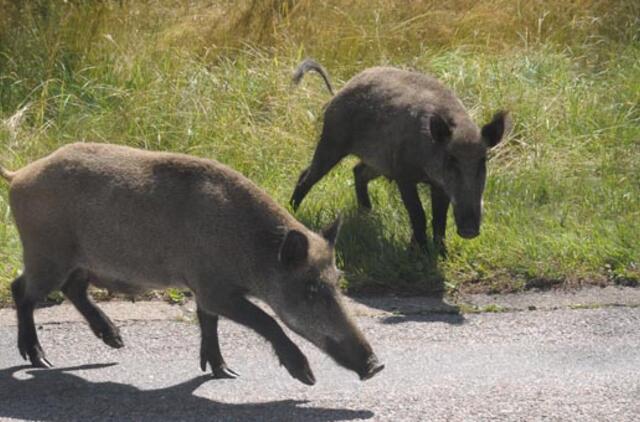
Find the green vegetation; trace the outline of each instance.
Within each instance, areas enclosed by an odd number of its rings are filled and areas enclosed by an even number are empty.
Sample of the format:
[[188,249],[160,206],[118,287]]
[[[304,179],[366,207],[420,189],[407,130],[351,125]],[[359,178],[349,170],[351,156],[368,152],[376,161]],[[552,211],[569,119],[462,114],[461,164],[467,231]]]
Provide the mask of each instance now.
[[[325,0],[179,1],[0,1],[0,120],[0,158],[6,167],[15,169],[69,142],[83,140],[123,143],[148,149],[177,151],[222,160],[254,180],[283,205],[287,203],[299,173],[309,163],[317,138],[323,105],[330,98],[319,78],[308,76],[298,88],[291,87],[290,73],[303,57],[312,56],[327,67],[337,88],[357,72],[371,65],[387,64],[433,73],[456,91],[480,124],[500,108],[511,109],[515,127],[506,141],[492,155],[485,201],[485,217],[480,238],[469,241],[458,238],[449,220],[449,260],[437,262],[407,248],[411,229],[395,187],[382,179],[371,184],[374,213],[364,216],[356,212],[351,169],[356,160],[346,159],[310,192],[297,216],[312,228],[319,228],[343,212],[346,221],[338,246],[339,263],[347,272],[345,283],[351,289],[392,288],[405,291],[428,291],[444,284],[447,288],[486,286],[506,290],[552,282],[615,281],[635,285],[640,278],[640,7],[636,0],[508,1],[471,0],[410,2]],[[0,297],[8,297],[8,284],[21,270],[20,242],[11,219],[5,187],[0,190]],[[423,191],[426,210],[429,206],[426,187]]]

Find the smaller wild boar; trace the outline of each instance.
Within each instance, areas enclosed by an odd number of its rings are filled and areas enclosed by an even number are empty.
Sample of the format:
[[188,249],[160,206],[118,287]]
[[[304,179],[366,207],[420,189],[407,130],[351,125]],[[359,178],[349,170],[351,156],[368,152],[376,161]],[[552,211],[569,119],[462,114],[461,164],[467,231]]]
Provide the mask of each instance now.
[[[293,209],[297,209],[310,189],[344,157],[352,153],[362,160],[354,168],[356,195],[360,208],[371,209],[367,185],[370,181],[382,175],[396,182],[411,222],[414,242],[424,248],[427,244],[425,215],[417,190],[417,183],[428,183],[431,189],[433,241],[443,256],[446,252],[444,241],[448,208],[452,204],[458,234],[466,239],[479,236],[482,207],[482,198],[486,177],[486,152],[499,143],[510,124],[508,114],[503,111],[497,112],[491,121],[480,129],[470,118],[461,102],[454,93],[431,76],[389,67],[375,67],[366,70],[352,78],[327,104],[324,114],[323,129],[310,166],[302,171],[290,201]],[[293,81],[297,84],[308,70],[317,71],[323,78],[329,91],[333,92],[327,73],[316,61],[306,59],[294,73]]]
[[305,356],[287,336],[275,320],[247,299],[254,296],[268,304],[287,326],[327,353],[339,364],[358,373],[361,379],[370,378],[383,368],[342,302],[337,284],[339,273],[335,266],[334,247],[339,228],[339,220],[319,234],[312,232],[296,220],[247,178],[218,162],[177,154],[145,151],[116,145],[79,143],[65,146],[15,172],[0,169],[1,176],[10,182],[10,204],[23,246],[25,271],[11,284],[18,317],[18,349],[36,367],[50,367],[37,337],[33,316],[35,304],[53,290],[60,289],[86,319],[94,333],[114,349],[124,346],[118,330],[105,314],[87,297],[88,283],[114,290],[127,292],[172,286],[191,289],[195,295],[201,333],[200,363],[203,371],[210,365],[215,378],[235,377],[236,373],[227,367],[220,350],[217,329],[219,314],[251,328],[270,342],[281,363],[293,377],[308,385],[314,384],[315,379]]

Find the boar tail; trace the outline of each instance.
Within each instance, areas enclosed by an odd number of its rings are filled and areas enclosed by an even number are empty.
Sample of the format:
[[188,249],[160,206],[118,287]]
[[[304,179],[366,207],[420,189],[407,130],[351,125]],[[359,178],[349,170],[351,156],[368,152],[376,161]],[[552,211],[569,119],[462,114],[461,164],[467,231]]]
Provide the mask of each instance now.
[[298,66],[293,75],[292,79],[295,85],[299,84],[305,73],[311,70],[315,71],[323,78],[327,88],[331,95],[334,95],[334,91],[330,82],[328,74],[324,67],[318,63],[314,59],[307,58]]
[[1,166],[0,167],[0,176],[9,182],[11,182],[15,175],[15,172],[12,172],[8,170]]

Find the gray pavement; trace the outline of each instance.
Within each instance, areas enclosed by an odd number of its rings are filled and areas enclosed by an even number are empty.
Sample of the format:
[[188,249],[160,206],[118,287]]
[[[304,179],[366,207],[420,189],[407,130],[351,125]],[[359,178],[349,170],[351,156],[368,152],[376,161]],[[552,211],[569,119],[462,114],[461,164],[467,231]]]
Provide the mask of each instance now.
[[192,305],[170,306],[159,302],[127,303],[105,303],[100,306],[120,325],[126,347],[114,351],[95,338],[73,308],[63,305],[39,310],[36,315],[42,344],[56,370],[35,370],[25,366],[17,352],[15,319],[11,309],[0,310],[0,420],[249,420],[272,421],[302,420],[325,421],[352,420],[410,421],[429,420],[640,420],[640,297],[636,289],[616,289],[608,293],[602,289],[589,292],[602,300],[591,303],[574,292],[557,292],[555,303],[547,297],[465,297],[466,305],[480,309],[488,303],[509,300],[498,305],[513,312],[456,314],[453,307],[429,298],[370,298],[351,303],[359,323],[386,367],[376,378],[360,383],[356,375],[338,367],[327,357],[300,338],[290,334],[307,355],[319,383],[310,388],[292,379],[278,364],[268,345],[249,330],[223,319],[220,325],[222,351],[231,367],[242,375],[236,380],[211,380],[198,369],[199,333],[193,321]]

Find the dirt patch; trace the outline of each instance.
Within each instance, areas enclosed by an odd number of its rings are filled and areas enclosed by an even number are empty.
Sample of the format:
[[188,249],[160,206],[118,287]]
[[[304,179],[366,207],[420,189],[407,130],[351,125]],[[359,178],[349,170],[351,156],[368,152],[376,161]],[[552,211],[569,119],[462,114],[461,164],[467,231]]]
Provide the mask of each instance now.
[[476,280],[460,283],[457,287],[458,292],[464,294],[505,294],[526,292],[530,291],[573,290],[590,287],[603,287],[620,285],[630,287],[637,287],[639,283],[628,282],[628,284],[622,284],[615,280],[603,276],[597,277],[583,278],[579,277],[562,279],[556,278],[545,278],[541,277],[527,278],[520,276],[501,275],[491,279]]

